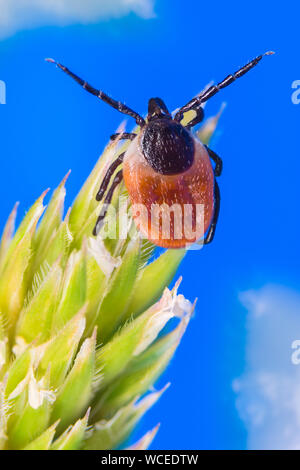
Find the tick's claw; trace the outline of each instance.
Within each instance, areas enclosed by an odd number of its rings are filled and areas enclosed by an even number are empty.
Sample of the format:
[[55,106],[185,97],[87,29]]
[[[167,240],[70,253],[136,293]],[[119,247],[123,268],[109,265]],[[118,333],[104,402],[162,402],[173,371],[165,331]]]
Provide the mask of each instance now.
[[101,201],[101,200],[103,196],[103,191],[99,191],[96,196],[96,199],[98,202]]

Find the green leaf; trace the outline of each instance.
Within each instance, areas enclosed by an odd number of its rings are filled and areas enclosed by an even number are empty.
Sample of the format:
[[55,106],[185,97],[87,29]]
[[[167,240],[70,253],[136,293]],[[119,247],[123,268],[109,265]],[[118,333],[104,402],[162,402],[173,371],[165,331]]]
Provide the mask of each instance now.
[[60,257],[62,266],[65,266],[69,252],[69,249],[71,245],[73,238],[69,229],[67,217],[54,232],[48,241],[48,244],[44,252],[40,256],[36,258],[36,266],[35,271],[42,265],[45,263],[50,266]]
[[7,335],[7,331],[4,323],[5,323],[3,316],[0,311],[0,381],[3,376],[9,364],[9,355],[10,357],[9,345]]
[[159,429],[160,425],[159,423],[156,427],[149,431],[140,439],[135,443],[126,449],[127,450],[147,450],[151,444],[155,437]]
[[93,427],[90,434],[87,438],[84,444],[84,449],[89,450],[107,450],[116,448],[128,437],[133,428],[136,424],[146,412],[150,408],[155,404],[165,390],[165,388],[160,391],[148,394],[144,399],[138,402],[138,396],[128,405],[118,410],[118,412],[109,420],[103,420],[96,423]]
[[31,239],[34,233],[37,223],[41,216],[44,210],[43,202],[44,198],[48,191],[49,190],[45,190],[42,194],[37,200],[34,204],[29,210],[25,216],[11,242],[8,249],[6,253],[4,265],[5,267],[6,262],[10,262],[13,255],[17,247],[26,235],[31,234],[31,237],[28,237]]
[[48,244],[48,242],[53,233],[57,230],[61,222],[64,206],[64,201],[66,192],[65,185],[67,179],[71,171],[69,171],[53,194],[43,217],[34,237],[33,244],[33,248],[36,254],[36,257],[39,258],[44,252]]
[[[87,287],[87,292],[86,296],[87,302],[87,311],[86,315],[87,323],[87,334],[90,334],[94,327],[96,322],[96,313],[98,310],[106,288],[107,288],[107,283],[109,279],[108,275],[105,274],[104,259],[105,254],[102,250],[99,257],[101,259],[97,261],[93,253],[89,248],[87,259],[86,269]],[[109,259],[107,263],[110,263]],[[102,265],[103,271],[101,268]]]
[[177,289],[179,284],[178,282],[172,292],[166,289],[162,298],[155,304],[145,312],[135,319],[129,322],[105,345],[97,351],[96,360],[97,369],[101,371],[102,377],[100,388],[104,387],[123,372],[125,368],[133,358],[141,353],[154,341],[170,319],[176,316],[181,318],[188,312],[190,314],[191,306],[189,302],[179,304],[180,296],[177,296]]
[[63,279],[63,288],[60,302],[55,315],[52,329],[57,330],[67,323],[82,307],[86,300],[86,250],[84,246],[82,251],[72,252],[68,260]]
[[38,377],[42,376],[47,370],[50,364],[51,365],[50,374],[50,386],[56,389],[64,380],[69,369],[85,329],[85,318],[86,306],[84,306],[64,327],[54,338],[44,345],[41,345],[38,349],[39,354],[41,357],[38,369]]
[[98,336],[101,342],[106,342],[123,322],[124,315],[127,309],[128,304],[130,300],[137,273],[139,264],[140,244],[140,239],[137,239],[130,242],[122,259],[121,265],[115,270],[110,281],[109,289],[100,307],[99,313],[97,317],[98,332]]
[[146,309],[160,298],[165,287],[169,285],[173,278],[182,260],[186,253],[186,250],[182,249],[176,250],[169,250],[163,253],[161,256],[141,270],[135,282],[131,299],[127,309],[126,318],[137,315]]
[[[57,298],[52,294],[59,291],[62,275],[62,271],[59,265],[59,262],[56,262],[49,271],[34,293],[28,304],[21,313],[16,329],[17,335],[22,337],[28,343],[38,338],[39,342],[43,342],[49,339],[51,331],[53,316],[57,302]],[[37,318],[40,320],[37,322]]]
[[150,259],[154,253],[157,247],[147,239],[142,239],[141,249],[140,260],[140,267],[141,269],[145,267]]
[[16,218],[17,210],[19,203],[16,203],[10,215],[4,228],[1,240],[0,249],[0,272],[2,268],[2,264],[5,258],[7,251],[12,239],[14,231]]
[[158,340],[144,352],[133,358],[129,365],[124,371],[102,394],[96,406],[94,411],[96,419],[107,418],[112,416],[116,413],[118,409],[130,402],[135,396],[144,394],[157,379],[164,370],[173,356],[188,323],[190,316],[186,315],[175,330]]
[[28,347],[23,353],[18,356],[12,364],[8,372],[6,381],[5,392],[5,397],[7,398],[14,392],[17,387],[25,378],[28,374],[31,363],[31,355],[30,350]]
[[14,407],[14,418],[13,425],[9,428],[8,437],[8,444],[10,449],[20,449],[24,447],[44,432],[48,425],[52,401],[55,399],[54,395],[49,388],[49,373],[39,381],[34,377],[33,370],[28,384],[23,392],[18,398]]
[[28,444],[28,445],[23,448],[23,450],[49,450],[56,431],[56,429],[58,422],[56,422],[45,431],[39,436]]
[[17,316],[21,309],[24,299],[26,291],[26,278],[25,273],[30,259],[32,238],[37,223],[44,209],[43,202],[44,197],[47,191],[45,191],[27,213],[11,242],[10,243],[3,260],[2,267],[2,271],[0,274],[0,310],[5,317],[11,334],[14,328],[16,322]]
[[95,373],[95,358],[96,336],[96,330],[95,330],[92,337],[85,340],[75,360],[75,362],[71,370],[65,380],[58,394],[53,410],[51,420],[54,421],[61,419],[57,430],[60,431],[64,429],[78,418],[87,407],[92,397],[92,390],[93,380]]
[[30,259],[31,235],[30,233],[26,233],[15,249],[7,262],[0,278],[0,310],[3,314],[5,322],[7,322],[8,329],[11,334],[15,326],[16,321],[23,304],[26,292],[26,287],[24,279],[25,273]]
[[9,401],[5,398],[4,388],[4,384],[0,382],[0,450],[2,450],[6,447],[7,437],[7,426],[10,413],[10,405]]
[[78,421],[72,426],[61,436],[55,441],[51,447],[51,450],[79,450],[81,447],[84,440],[85,433],[87,429],[88,422],[90,410],[88,410],[84,418]]

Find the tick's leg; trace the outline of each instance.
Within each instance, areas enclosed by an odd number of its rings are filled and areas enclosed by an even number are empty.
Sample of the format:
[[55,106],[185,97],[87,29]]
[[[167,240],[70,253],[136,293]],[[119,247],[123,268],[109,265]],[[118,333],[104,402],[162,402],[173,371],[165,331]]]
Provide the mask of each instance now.
[[111,202],[113,195],[114,191],[119,184],[120,184],[123,179],[123,172],[121,169],[116,175],[110,188],[104,200],[103,206],[99,216],[96,223],[93,231],[93,235],[96,236],[101,228],[103,224],[103,221],[107,213],[108,206]]
[[222,89],[226,87],[245,74],[255,66],[259,63],[263,56],[274,54],[270,51],[264,54],[260,55],[251,61],[234,73],[229,75],[222,81],[216,85],[210,87],[202,92],[181,108],[179,110],[176,114],[174,118],[177,122],[181,121],[183,113],[198,107],[209,99]]
[[222,159],[213,151],[206,145],[205,146],[205,147],[210,157],[214,162],[215,164],[214,173],[216,177],[220,176],[222,172],[223,164]]
[[94,88],[88,83],[73,73],[68,68],[52,59],[46,59],[47,61],[55,64],[63,71],[71,77],[80,85],[87,91],[108,104],[122,113],[130,116],[134,118],[137,124],[142,127],[145,125],[145,120],[136,112],[119,101],[114,100],[102,91]]
[[189,129],[193,127],[199,123],[203,121],[204,117],[204,111],[202,107],[198,107],[200,108],[195,109],[196,113],[197,113],[195,118],[190,121],[185,127]]
[[110,136],[111,141],[112,140],[117,140],[115,139],[124,140],[134,140],[137,135],[138,134],[132,133],[116,133]]
[[213,240],[215,233],[219,215],[220,207],[220,190],[217,182],[215,179],[214,194],[214,213],[212,221],[208,231],[204,239],[204,243],[205,245],[211,243]]
[[108,169],[103,179],[100,187],[98,192],[96,196],[96,201],[101,201],[108,186],[111,178],[118,166],[122,163],[124,158],[125,152],[124,152],[118,156],[112,163]]

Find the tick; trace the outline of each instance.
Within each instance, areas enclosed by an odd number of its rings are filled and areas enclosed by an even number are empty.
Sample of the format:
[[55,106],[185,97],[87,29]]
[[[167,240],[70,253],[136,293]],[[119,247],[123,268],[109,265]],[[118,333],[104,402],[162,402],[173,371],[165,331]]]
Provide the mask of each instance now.
[[[182,107],[172,116],[161,98],[151,98],[148,103],[148,113],[146,119],[121,102],[113,99],[102,91],[94,88],[61,64],[47,58],[70,76],[86,90],[122,113],[134,118],[139,130],[135,133],[118,133],[111,136],[111,140],[122,139],[131,141],[126,151],[117,157],[108,168],[96,197],[96,201],[103,201],[103,205],[93,232],[96,237],[101,228],[115,189],[123,180],[133,206],[144,207],[145,211],[133,214],[139,230],[150,240],[158,246],[169,248],[181,248],[202,239],[204,244],[211,243],[215,234],[220,208],[220,191],[217,179],[222,173],[222,160],[215,152],[201,142],[190,130],[204,119],[203,104],[218,92],[232,83],[259,63],[263,56],[274,54],[270,51],[258,56],[234,73],[227,76],[223,81],[204,90]],[[180,211],[179,219],[172,213],[168,235],[164,237],[162,222],[165,210],[176,206]],[[181,237],[175,232],[187,206],[191,209],[191,224]],[[196,210],[198,206],[203,208],[203,220],[200,233],[195,231],[198,219]],[[153,220],[153,205],[163,208],[156,226]],[[185,113],[192,110],[196,114],[187,124],[183,125],[182,121]]]

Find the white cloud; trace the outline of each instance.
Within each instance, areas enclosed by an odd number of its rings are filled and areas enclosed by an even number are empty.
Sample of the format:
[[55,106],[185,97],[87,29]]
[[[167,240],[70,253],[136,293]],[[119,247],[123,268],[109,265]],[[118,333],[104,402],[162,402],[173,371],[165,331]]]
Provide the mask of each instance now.
[[127,14],[133,12],[144,18],[149,18],[154,16],[153,7],[154,0],[0,0],[0,37],[8,36],[21,29],[28,29],[36,26],[49,25],[66,25],[76,23],[84,24],[95,23],[102,18],[115,17],[119,17]]
[[300,449],[300,365],[293,365],[291,358],[293,350],[291,346],[294,340],[300,340],[300,295],[294,291],[275,285],[269,285],[257,291],[249,291],[242,294],[241,299],[248,310],[247,325],[248,333],[246,351],[246,369],[244,374],[241,378],[234,381],[233,387],[237,394],[237,407],[241,417],[244,421],[248,432],[248,449]]

